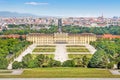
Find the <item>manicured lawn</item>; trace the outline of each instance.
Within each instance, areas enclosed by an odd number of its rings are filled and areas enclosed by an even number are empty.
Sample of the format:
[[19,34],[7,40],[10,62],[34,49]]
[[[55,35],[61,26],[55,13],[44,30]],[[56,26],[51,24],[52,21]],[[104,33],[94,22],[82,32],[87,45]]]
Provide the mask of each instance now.
[[0,70],[0,74],[3,73],[12,73],[12,71],[4,70]]
[[12,77],[27,78],[115,78],[119,77],[120,79],[120,75],[113,75],[108,71],[110,70],[97,69],[93,68],[95,69],[91,68],[39,68],[37,69],[32,69],[28,70],[28,69],[23,72],[22,75],[18,76],[8,76],[10,75],[6,76],[0,75],[0,77]]
[[86,58],[91,58],[92,56],[92,54],[68,54],[68,56],[70,59],[77,58],[82,58],[84,56],[88,57]]
[[36,48],[32,51],[35,52],[55,52],[55,48]]
[[67,48],[67,52],[88,52],[90,51],[86,48]]
[[[49,57],[50,58],[54,59],[55,55],[53,54],[42,54]],[[41,54],[32,54],[33,58],[34,58],[39,55]]]

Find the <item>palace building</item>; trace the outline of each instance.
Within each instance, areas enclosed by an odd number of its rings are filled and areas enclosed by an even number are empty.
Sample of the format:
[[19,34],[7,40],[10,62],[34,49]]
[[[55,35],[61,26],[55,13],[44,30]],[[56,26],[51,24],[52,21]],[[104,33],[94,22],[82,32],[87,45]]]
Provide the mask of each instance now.
[[91,33],[74,34],[64,33],[62,31],[62,19],[58,19],[58,24],[59,30],[58,28],[58,33],[50,34],[35,33],[31,33],[26,36],[26,39],[29,41],[33,42],[35,44],[88,44],[92,41],[96,41],[97,38],[95,34]]
[[95,34],[91,33],[85,33],[79,34],[75,34],[61,33],[48,34],[36,33],[31,33],[27,35],[26,38],[27,40],[36,44],[88,44],[92,41],[96,41],[97,38]]

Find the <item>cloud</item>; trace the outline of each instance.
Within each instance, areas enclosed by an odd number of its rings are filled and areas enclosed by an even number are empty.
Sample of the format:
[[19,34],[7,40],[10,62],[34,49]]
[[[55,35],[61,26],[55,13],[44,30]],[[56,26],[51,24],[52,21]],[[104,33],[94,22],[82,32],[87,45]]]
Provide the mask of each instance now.
[[47,5],[49,3],[43,2],[27,2],[24,4],[31,5]]

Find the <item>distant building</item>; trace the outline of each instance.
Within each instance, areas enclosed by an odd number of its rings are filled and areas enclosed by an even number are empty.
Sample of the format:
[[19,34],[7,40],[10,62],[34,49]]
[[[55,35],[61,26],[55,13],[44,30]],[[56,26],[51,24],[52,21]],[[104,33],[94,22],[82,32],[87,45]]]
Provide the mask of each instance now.
[[62,32],[62,19],[58,19],[58,22],[59,32]]
[[120,35],[115,35],[109,34],[105,34],[101,36],[103,37],[101,38],[110,39],[120,38]]
[[8,35],[0,35],[0,38],[11,38],[16,39],[21,38],[25,39],[26,37],[26,35],[22,35],[14,34],[10,34]]

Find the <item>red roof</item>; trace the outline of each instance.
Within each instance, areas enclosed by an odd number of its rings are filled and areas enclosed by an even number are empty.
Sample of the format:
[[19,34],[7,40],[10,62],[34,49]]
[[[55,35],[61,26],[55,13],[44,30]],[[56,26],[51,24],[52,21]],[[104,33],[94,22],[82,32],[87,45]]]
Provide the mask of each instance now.
[[104,38],[111,39],[120,38],[120,35],[115,35],[109,34],[105,34],[101,37]]

